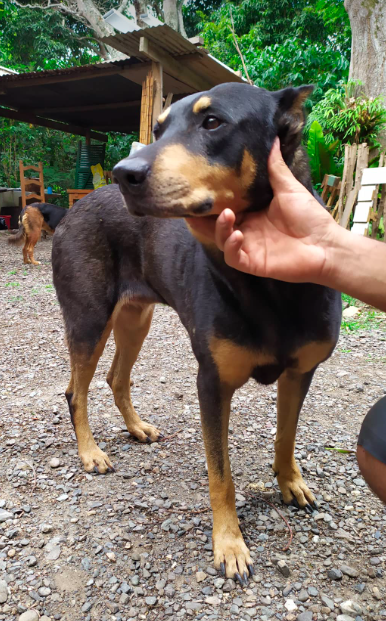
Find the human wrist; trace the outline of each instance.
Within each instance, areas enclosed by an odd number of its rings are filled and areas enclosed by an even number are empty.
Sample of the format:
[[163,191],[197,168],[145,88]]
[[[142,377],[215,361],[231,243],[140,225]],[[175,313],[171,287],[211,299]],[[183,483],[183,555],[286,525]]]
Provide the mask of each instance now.
[[318,283],[319,284],[333,288],[339,289],[340,285],[348,258],[355,250],[352,246],[352,234],[332,220],[321,243],[325,253],[325,258]]

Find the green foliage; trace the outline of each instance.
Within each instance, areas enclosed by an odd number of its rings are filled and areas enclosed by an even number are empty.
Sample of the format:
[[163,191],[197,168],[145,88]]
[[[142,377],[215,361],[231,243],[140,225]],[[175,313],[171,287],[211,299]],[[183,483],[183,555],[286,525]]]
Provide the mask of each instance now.
[[108,136],[108,141],[106,149],[105,164],[105,170],[111,170],[117,162],[129,155],[132,142],[139,140],[138,134],[134,133],[129,135],[124,135],[111,132]]
[[100,60],[98,46],[90,31],[82,24],[53,10],[42,10],[18,7],[10,0],[0,0],[0,64],[20,72],[55,69],[70,66],[87,64]]
[[368,98],[360,91],[361,83],[352,81],[345,84],[341,84],[335,89],[329,89],[322,100],[315,105],[308,119],[306,131],[316,119],[321,126],[326,136],[326,142],[330,143],[339,139],[341,156],[344,144],[358,144],[366,142],[370,148],[379,147],[378,138],[380,132],[386,128],[386,115],[385,102],[382,97]]
[[218,58],[236,70],[242,70],[242,64],[235,48],[231,31],[230,8],[232,11],[237,39],[246,63],[248,73],[256,85],[273,90],[279,89],[290,84],[296,86],[307,83],[312,83],[316,85],[312,101],[318,101],[326,90],[333,88],[343,79],[347,79],[349,66],[351,35],[349,21],[342,0],[320,0],[314,4],[306,0],[244,0],[232,3],[224,3],[210,14],[213,3],[206,3],[202,0],[194,0],[187,5],[185,15],[192,13],[197,6],[195,15],[202,21],[195,26],[204,39],[206,48]]
[[325,174],[340,176],[341,172],[341,167],[337,165],[334,156],[337,150],[339,140],[333,143],[327,144],[321,126],[317,121],[313,121],[308,134],[307,150],[309,158],[310,165],[313,183],[317,185],[322,183]]
[[[0,117],[0,186],[19,187],[20,183],[19,172],[19,160],[23,159],[24,165],[34,164],[42,160],[43,166],[45,186],[52,185],[54,193],[61,193],[61,198],[54,200],[58,204],[68,207],[68,195],[66,190],[74,186],[77,149],[80,137],[41,127],[5,119]],[[113,133],[108,136],[106,148],[105,169],[110,170],[121,159],[129,154],[131,143],[137,138],[137,134],[129,135],[124,135]]]

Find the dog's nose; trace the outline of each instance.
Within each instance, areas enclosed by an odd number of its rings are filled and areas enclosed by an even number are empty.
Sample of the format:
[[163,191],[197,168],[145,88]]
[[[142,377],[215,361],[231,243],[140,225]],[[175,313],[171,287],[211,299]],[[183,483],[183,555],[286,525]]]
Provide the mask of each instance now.
[[128,158],[127,160],[123,160],[116,165],[113,169],[113,175],[118,182],[123,193],[128,193],[135,188],[142,185],[148,176],[150,169],[150,165],[144,160],[140,158]]

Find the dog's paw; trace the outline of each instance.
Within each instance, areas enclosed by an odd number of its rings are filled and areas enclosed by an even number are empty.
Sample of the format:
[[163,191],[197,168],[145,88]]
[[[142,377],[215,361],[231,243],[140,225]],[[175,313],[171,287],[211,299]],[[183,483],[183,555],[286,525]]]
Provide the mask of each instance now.
[[287,471],[283,468],[277,475],[277,480],[283,496],[284,503],[299,508],[304,508],[308,513],[317,508],[315,496],[309,489],[305,483],[297,466],[294,468],[293,466]]
[[96,444],[93,448],[80,454],[80,457],[83,463],[84,467],[87,472],[95,472],[99,474],[105,474],[109,472],[115,472],[114,468],[107,454],[102,451]]
[[252,563],[249,551],[238,528],[234,535],[228,532],[221,532],[213,533],[213,540],[214,562],[216,569],[220,570],[223,575],[236,581],[242,586],[246,586],[248,582],[248,577],[252,577],[253,573]]
[[134,424],[127,427],[130,434],[143,443],[150,443],[158,441],[162,438],[162,434],[156,427],[141,420]]

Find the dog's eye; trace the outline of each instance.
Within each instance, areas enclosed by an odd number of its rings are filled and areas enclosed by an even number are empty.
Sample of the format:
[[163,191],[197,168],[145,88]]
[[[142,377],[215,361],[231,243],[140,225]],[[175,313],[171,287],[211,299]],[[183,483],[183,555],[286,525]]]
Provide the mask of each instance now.
[[222,123],[219,119],[213,116],[207,116],[203,123],[203,127],[208,130],[214,130],[218,128]]

